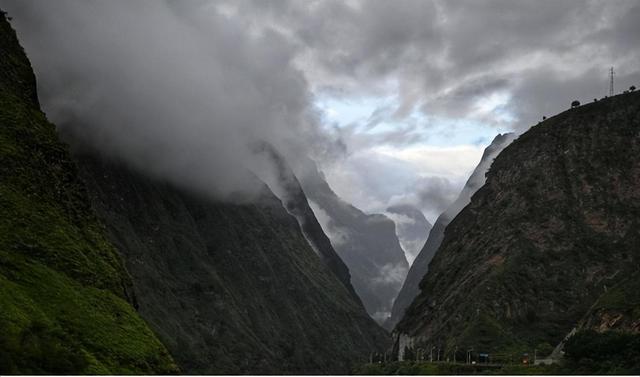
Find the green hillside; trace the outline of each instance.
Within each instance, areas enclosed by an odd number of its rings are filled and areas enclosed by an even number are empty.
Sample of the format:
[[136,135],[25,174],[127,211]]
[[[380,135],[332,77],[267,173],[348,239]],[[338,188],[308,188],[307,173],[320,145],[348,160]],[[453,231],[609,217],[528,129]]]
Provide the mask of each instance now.
[[91,209],[85,190],[78,180],[76,167],[65,145],[58,140],[55,128],[40,110],[37,98],[35,78],[29,62],[4,14],[0,18],[0,214],[0,353],[0,373],[59,374],[107,373],[112,374],[176,372],[176,367],[166,350],[135,311],[131,282],[114,248],[105,238],[103,229]]

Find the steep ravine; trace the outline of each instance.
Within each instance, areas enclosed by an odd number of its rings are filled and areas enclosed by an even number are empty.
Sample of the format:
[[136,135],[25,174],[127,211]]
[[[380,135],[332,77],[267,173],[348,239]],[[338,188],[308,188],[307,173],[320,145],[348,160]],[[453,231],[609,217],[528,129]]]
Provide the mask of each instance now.
[[[640,312],[633,302],[625,303],[625,295],[636,297],[629,292],[615,293],[628,278],[636,282],[640,273],[640,163],[640,92],[616,96],[563,112],[533,127],[501,152],[488,172],[485,185],[472,197],[471,202],[447,227],[441,245],[429,266],[429,271],[420,284],[421,292],[396,328],[396,336],[408,345],[433,344],[441,345],[449,356],[455,347],[473,347],[478,351],[501,351],[530,350],[541,344],[555,345],[592,309],[599,298],[603,310],[617,310],[618,323],[633,326]],[[602,318],[596,310],[588,321],[597,328]]]

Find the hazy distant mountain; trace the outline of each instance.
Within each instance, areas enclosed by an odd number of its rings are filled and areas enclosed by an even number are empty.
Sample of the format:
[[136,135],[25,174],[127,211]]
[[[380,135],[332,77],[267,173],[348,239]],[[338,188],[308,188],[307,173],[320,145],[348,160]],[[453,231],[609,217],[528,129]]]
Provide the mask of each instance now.
[[414,261],[424,245],[430,231],[431,231],[432,225],[425,217],[421,210],[411,205],[406,204],[402,205],[396,205],[388,207],[385,214],[392,219],[396,225],[396,233],[405,252],[405,255],[410,265]]
[[425,244],[412,265],[402,288],[394,303],[391,317],[385,327],[392,328],[399,322],[407,308],[420,291],[419,283],[428,271],[429,264],[443,239],[445,228],[458,213],[469,203],[472,196],[485,182],[485,174],[491,165],[494,159],[514,138],[514,134],[509,133],[496,136],[490,145],[486,148],[478,165],[470,176],[458,197],[438,218],[432,228]]
[[382,214],[366,214],[338,197],[318,170],[314,168],[308,170],[305,175],[300,177],[300,181],[314,211],[323,228],[330,239],[336,251],[349,268],[351,275],[351,281],[369,314],[380,323],[384,323],[390,314],[393,302],[402,285],[408,270],[408,264],[397,236],[394,222]]

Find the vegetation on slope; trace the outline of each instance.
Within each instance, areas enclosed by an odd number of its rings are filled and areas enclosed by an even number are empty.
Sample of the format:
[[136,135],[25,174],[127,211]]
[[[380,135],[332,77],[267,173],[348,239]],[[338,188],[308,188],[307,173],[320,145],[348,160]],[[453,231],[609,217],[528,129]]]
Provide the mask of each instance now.
[[504,363],[497,363],[487,364],[481,363],[471,364],[444,362],[429,362],[409,360],[401,362],[377,363],[363,364],[354,370],[354,374],[373,375],[478,375],[579,375],[605,374],[624,375],[636,375],[640,373],[640,334],[634,334],[616,331],[608,331],[601,333],[591,330],[577,332],[565,343],[565,357],[556,363],[544,365],[523,364],[519,359]]
[[[566,111],[535,126],[506,148],[495,160],[488,174],[486,183],[473,197],[471,202],[447,227],[445,238],[421,284],[422,291],[397,328],[399,332],[407,334],[417,343],[440,345],[450,353],[455,346],[493,353],[526,352],[538,347],[558,344],[581,320],[603,293],[615,286],[610,299],[623,281],[638,280],[640,254],[640,166],[637,161],[640,150],[640,93],[628,93]],[[634,313],[637,307],[625,309],[624,313]]]
[[177,370],[164,347],[134,310],[130,280],[115,250],[103,235],[103,230],[91,210],[85,191],[76,176],[76,169],[65,146],[58,141],[55,127],[47,121],[38,104],[34,74],[14,32],[3,14],[0,18],[0,155],[0,288],[0,373],[54,373],[71,374],[94,373],[122,374],[127,373],[169,373]]

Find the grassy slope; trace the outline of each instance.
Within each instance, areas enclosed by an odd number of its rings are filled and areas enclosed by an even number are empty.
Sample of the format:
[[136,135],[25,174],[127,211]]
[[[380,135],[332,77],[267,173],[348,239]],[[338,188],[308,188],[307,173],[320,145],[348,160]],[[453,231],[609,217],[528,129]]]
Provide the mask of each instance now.
[[131,284],[114,248],[106,241],[101,227],[90,209],[84,188],[77,182],[76,169],[65,146],[59,142],[54,126],[48,122],[39,108],[35,91],[35,79],[29,63],[8,22],[3,15],[0,20],[0,211],[0,331],[0,373],[163,373],[175,371],[175,365],[165,349],[132,307]]

